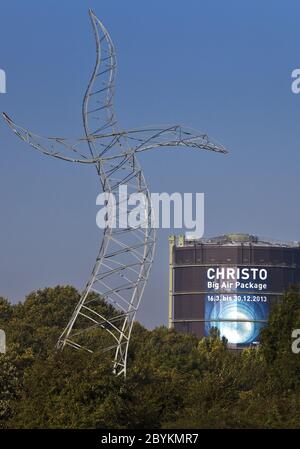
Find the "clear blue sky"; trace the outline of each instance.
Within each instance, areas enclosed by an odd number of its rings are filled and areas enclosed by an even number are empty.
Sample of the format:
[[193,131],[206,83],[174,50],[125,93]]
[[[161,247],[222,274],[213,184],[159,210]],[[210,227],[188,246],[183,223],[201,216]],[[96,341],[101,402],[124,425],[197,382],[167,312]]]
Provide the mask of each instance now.
[[[185,150],[171,149],[145,154],[140,159],[153,192],[206,192],[205,236],[234,231],[252,233],[284,240],[300,240],[299,183],[300,149],[300,96],[291,93],[291,70],[300,67],[300,5],[299,1],[217,0],[202,1],[156,0],[94,0],[39,0],[13,1],[3,0],[1,4],[0,25],[0,66],[7,74],[7,94],[0,96],[1,110],[7,111],[20,123],[41,134],[78,136],[82,133],[80,111],[82,96],[94,63],[94,43],[87,8],[92,7],[111,33],[116,46],[119,62],[116,95],[117,116],[122,127],[134,127],[149,124],[180,123],[206,132],[231,149],[228,157]],[[32,290],[58,284],[72,284],[81,289],[85,283],[97,253],[100,237],[95,221],[97,209],[94,201],[98,192],[97,178],[89,167],[80,167],[41,156],[21,142],[1,122],[0,127],[0,145],[1,153],[0,176],[1,229],[0,236],[0,294],[17,302]],[[160,231],[155,263],[139,314],[140,321],[149,327],[167,322],[168,231]]]

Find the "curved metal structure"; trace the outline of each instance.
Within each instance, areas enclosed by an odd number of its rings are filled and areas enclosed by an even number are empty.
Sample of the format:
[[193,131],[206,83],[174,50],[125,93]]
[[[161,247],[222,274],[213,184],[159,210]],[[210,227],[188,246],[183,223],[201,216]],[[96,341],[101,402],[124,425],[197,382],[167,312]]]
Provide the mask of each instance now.
[[[83,349],[89,352],[114,350],[114,373],[126,375],[126,368],[128,349],[133,323],[146,285],[153,260],[156,238],[151,219],[152,215],[150,195],[141,167],[137,159],[137,153],[157,148],[181,146],[227,154],[227,150],[204,134],[175,125],[167,127],[155,127],[123,131],[118,129],[113,107],[114,89],[115,85],[116,57],[114,47],[108,32],[90,9],[89,13],[95,36],[96,46],[96,63],[84,97],[82,109],[84,137],[73,141],[58,137],[41,137],[16,124],[7,114],[3,114],[5,121],[20,138],[43,154],[74,163],[90,164],[94,166],[104,192],[108,193],[117,193],[119,186],[126,184],[128,196],[133,193],[144,193],[149,202],[140,226],[120,228],[117,217],[117,226],[114,228],[107,226],[104,231],[100,249],[91,275],[69,322],[61,335],[57,344],[57,348],[63,348],[67,345],[77,349]],[[109,307],[103,308],[104,299]],[[122,208],[122,201],[117,205]]]

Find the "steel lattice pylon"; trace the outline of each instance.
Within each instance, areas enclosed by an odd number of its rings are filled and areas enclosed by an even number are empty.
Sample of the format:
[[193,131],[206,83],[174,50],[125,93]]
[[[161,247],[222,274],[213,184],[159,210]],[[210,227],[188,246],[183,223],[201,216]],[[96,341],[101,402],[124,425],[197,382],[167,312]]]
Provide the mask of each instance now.
[[[32,133],[13,122],[7,114],[3,114],[5,121],[20,138],[39,151],[44,154],[74,163],[92,164],[96,169],[103,191],[107,193],[117,193],[119,186],[126,184],[128,189],[128,196],[133,193],[144,193],[149,202],[149,208],[145,208],[145,216],[139,226],[126,228],[114,227],[105,227],[99,253],[91,275],[69,322],[61,335],[57,344],[57,348],[64,348],[66,345],[91,352],[113,350],[114,354],[114,373],[126,375],[128,347],[133,324],[149,274],[153,260],[156,238],[153,226],[150,194],[140,165],[137,159],[137,153],[157,148],[182,146],[222,153],[228,153],[223,146],[215,142],[206,135],[177,125],[166,127],[155,127],[122,131],[117,126],[113,106],[116,67],[117,65],[114,47],[108,32],[90,9],[89,13],[96,41],[96,63],[83,100],[82,112],[85,137],[72,141],[57,137],[43,137]],[[100,308],[104,299],[108,305],[113,306],[110,316]],[[98,329],[102,329],[101,335],[97,335]],[[105,333],[110,341],[103,337]]]

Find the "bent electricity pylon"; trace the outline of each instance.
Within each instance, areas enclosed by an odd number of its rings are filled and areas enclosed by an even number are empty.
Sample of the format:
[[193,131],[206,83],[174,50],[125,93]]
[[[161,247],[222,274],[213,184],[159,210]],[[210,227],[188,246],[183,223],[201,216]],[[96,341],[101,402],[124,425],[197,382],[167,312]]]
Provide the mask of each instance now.
[[[3,114],[5,121],[20,138],[43,154],[74,163],[90,164],[94,166],[104,192],[111,194],[117,193],[119,186],[126,184],[128,197],[133,193],[143,193],[148,201],[149,208],[145,208],[145,214],[138,226],[122,228],[117,223],[115,228],[108,226],[104,229],[101,245],[93,270],[79,301],[65,329],[60,336],[57,347],[62,349],[67,346],[92,352],[114,351],[114,374],[126,376],[128,349],[133,323],[146,285],[153,260],[156,238],[152,218],[150,195],[141,167],[137,159],[137,154],[155,148],[181,146],[221,153],[227,153],[224,147],[216,143],[206,135],[176,125],[167,127],[155,127],[123,131],[118,128],[113,107],[116,65],[116,56],[112,41],[106,29],[90,9],[89,13],[94,32],[96,44],[96,63],[83,100],[82,113],[85,136],[72,142],[64,138],[39,136],[16,124],[7,114]],[[110,306],[103,311],[103,300]],[[97,336],[97,329],[104,330]]]

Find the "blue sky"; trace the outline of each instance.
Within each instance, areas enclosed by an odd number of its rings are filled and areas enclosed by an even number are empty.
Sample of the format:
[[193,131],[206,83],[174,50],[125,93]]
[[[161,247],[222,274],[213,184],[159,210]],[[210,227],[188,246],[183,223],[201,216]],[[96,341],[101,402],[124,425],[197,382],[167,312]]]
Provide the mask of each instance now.
[[[300,95],[291,93],[291,71],[300,67],[299,38],[300,3],[296,1],[218,0],[201,1],[157,0],[147,1],[95,0],[42,0],[12,1],[3,0],[1,4],[0,29],[0,68],[7,72],[7,94],[0,96],[1,110],[6,111],[20,123],[41,134],[81,136],[81,101],[94,61],[94,43],[87,10],[91,6],[108,29],[116,46],[118,61],[116,108],[121,127],[135,127],[150,124],[183,124],[206,132],[231,150],[229,156],[175,149],[167,149],[142,155],[140,159],[152,192],[206,192],[205,236],[231,232],[246,232],[283,240],[300,240],[299,185],[300,141]],[[41,156],[16,139],[4,124],[0,122],[0,145],[1,153],[0,176],[1,229],[0,236],[0,294],[18,302],[32,290],[58,284],[72,284],[80,289],[84,286],[97,253],[100,237],[95,221],[97,209],[95,201],[99,188],[94,172],[88,167],[77,167]],[[168,230],[160,231],[155,263],[139,314],[140,321],[149,327],[166,323],[168,294]]]

